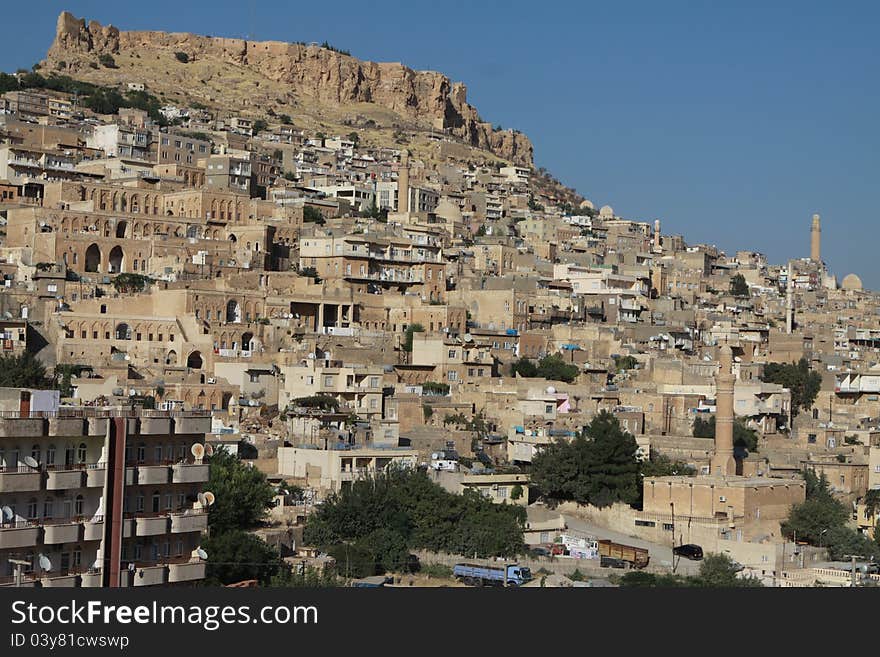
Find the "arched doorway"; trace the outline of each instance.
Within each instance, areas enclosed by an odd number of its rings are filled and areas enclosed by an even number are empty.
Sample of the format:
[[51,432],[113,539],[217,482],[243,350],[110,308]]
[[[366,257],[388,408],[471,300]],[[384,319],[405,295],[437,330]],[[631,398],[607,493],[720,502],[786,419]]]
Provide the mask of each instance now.
[[244,351],[251,351],[252,347],[251,346],[253,338],[253,334],[250,332],[246,332],[242,334],[241,345],[241,349]]
[[121,323],[116,326],[115,333],[115,339],[120,340],[131,340],[131,328],[125,323]]
[[176,351],[170,350],[166,356],[165,361],[165,365],[176,365],[177,361],[177,356]]
[[239,323],[241,320],[241,308],[236,300],[232,299],[227,303],[226,312],[226,323]]
[[116,237],[121,239],[126,237],[126,235],[128,224],[126,221],[119,221],[116,226]]
[[98,272],[99,270],[101,259],[101,255],[100,250],[97,244],[92,244],[86,249],[85,260],[85,272]]
[[187,360],[187,367],[193,369],[201,369],[203,365],[203,359],[201,353],[198,351],[193,351],[189,356]]
[[124,254],[122,249],[120,246],[116,246],[110,251],[109,258],[109,273],[119,273],[122,271],[124,259]]

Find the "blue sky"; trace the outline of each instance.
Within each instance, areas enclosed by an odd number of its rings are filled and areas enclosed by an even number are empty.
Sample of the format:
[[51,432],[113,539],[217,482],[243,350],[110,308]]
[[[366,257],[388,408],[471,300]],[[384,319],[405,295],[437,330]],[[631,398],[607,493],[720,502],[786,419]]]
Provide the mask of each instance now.
[[596,2],[430,2],[419,0],[384,2],[275,2],[248,0],[182,3],[159,0],[143,3],[68,0],[10,4],[5,10],[0,52],[0,68],[9,72],[41,60],[53,37],[56,18],[61,9],[125,29],[153,29],[270,40],[328,42],[366,60],[401,61],[414,68],[438,70],[468,85],[470,101],[487,121],[523,130],[535,143],[536,161],[598,205],[611,204],[619,215],[642,220],[662,219],[664,232],[682,233],[689,242],[711,242],[726,250],[751,249],[764,252],[774,263],[809,254],[809,220],[815,211],[823,216],[823,258],[838,276],[857,272],[869,288],[880,289],[880,262],[875,241],[876,188],[880,171],[880,88],[878,84],[880,4],[865,2],[684,2],[679,0]]

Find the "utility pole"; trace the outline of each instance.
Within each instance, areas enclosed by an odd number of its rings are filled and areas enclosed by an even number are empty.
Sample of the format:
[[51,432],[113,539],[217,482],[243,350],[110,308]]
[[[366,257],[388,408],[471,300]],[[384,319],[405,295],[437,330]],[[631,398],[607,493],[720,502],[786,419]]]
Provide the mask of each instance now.
[[22,568],[25,566],[30,566],[31,562],[26,560],[10,558],[8,563],[15,565],[15,585],[17,588],[21,587],[22,575]]
[[674,575],[677,567],[675,551],[675,525],[674,506],[674,502],[670,501],[671,516],[672,534],[672,555],[673,573]]
[[858,581],[856,564],[856,560],[866,558],[864,555],[844,555],[844,558],[850,557],[851,561],[851,587],[858,587]]

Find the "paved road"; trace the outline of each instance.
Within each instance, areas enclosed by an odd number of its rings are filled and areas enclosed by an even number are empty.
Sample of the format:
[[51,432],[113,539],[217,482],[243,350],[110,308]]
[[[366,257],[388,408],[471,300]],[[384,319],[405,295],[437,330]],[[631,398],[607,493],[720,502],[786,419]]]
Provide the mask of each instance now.
[[[628,536],[622,533],[609,530],[593,524],[576,516],[564,514],[563,516],[568,527],[578,532],[582,532],[600,539],[608,539],[621,543],[650,550],[649,571],[658,568],[668,571],[673,571],[673,559],[672,548],[668,545],[664,546]],[[683,558],[675,557],[675,573],[685,575],[697,574],[700,562]]]

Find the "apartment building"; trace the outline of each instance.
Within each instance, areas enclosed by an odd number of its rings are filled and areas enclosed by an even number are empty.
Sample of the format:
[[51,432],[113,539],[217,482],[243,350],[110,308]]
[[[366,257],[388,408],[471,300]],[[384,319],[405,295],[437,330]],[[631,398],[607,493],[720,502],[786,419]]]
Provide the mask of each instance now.
[[[204,578],[205,561],[196,554],[207,526],[207,508],[198,500],[209,474],[208,464],[203,461],[205,432],[210,431],[210,414],[203,411],[150,411],[132,407],[59,407],[58,392],[4,388],[0,392],[0,508],[0,585],[38,587],[105,587],[192,584]],[[10,559],[27,561],[20,573]]]

